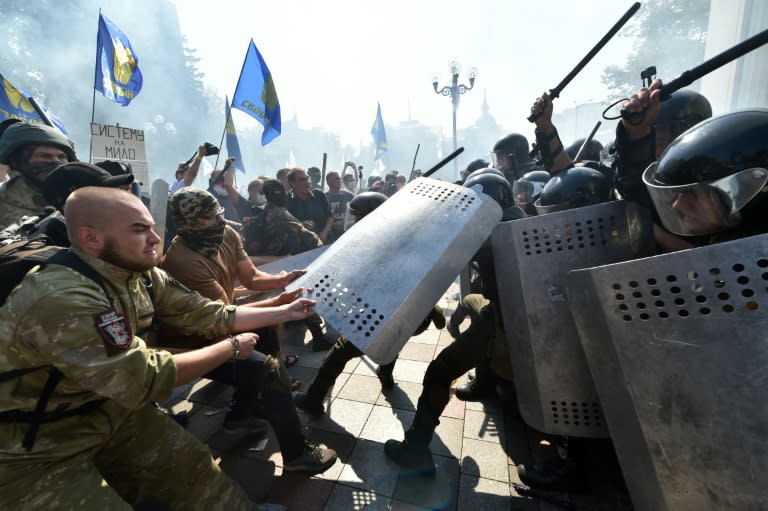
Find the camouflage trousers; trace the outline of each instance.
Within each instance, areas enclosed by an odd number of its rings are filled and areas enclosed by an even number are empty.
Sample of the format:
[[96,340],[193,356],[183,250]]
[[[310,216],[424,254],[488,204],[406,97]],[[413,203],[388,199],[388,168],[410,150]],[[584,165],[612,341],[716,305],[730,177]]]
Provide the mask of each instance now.
[[209,449],[196,438],[155,407],[148,404],[132,413],[114,432],[106,444],[63,459],[36,459],[34,449],[29,455],[0,462],[0,509],[17,510],[132,510],[131,504],[150,494],[175,510],[242,510],[257,509],[257,505],[250,501],[243,489],[220,470],[213,460]]

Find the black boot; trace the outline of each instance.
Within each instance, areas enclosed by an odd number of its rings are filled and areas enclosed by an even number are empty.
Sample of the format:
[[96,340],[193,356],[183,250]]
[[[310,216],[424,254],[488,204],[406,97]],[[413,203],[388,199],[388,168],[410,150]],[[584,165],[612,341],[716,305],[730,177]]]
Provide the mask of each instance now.
[[577,493],[583,493],[589,489],[588,481],[583,468],[573,460],[569,458],[563,459],[558,458],[549,462],[527,466],[523,465],[517,465],[518,475],[523,483],[531,487],[544,490]]
[[381,365],[377,368],[376,372],[377,376],[380,381],[382,389],[386,390],[390,389],[394,387],[393,372],[396,360],[388,364]]
[[429,445],[437,424],[430,424],[432,421],[425,417],[419,416],[418,411],[410,430],[406,431],[404,441],[388,440],[384,445],[386,455],[397,464],[415,474],[430,476],[434,475],[436,471],[434,460]]
[[455,389],[455,394],[457,398],[463,401],[480,401],[487,398],[496,396],[495,385],[495,376],[489,366],[487,361],[485,361],[475,369],[475,378],[460,386]]
[[296,407],[305,412],[316,417],[320,416],[325,412],[323,402],[325,396],[343,370],[348,361],[354,358],[362,356],[362,352],[344,338],[340,337],[318,371],[306,393],[298,392],[294,394],[294,400]]

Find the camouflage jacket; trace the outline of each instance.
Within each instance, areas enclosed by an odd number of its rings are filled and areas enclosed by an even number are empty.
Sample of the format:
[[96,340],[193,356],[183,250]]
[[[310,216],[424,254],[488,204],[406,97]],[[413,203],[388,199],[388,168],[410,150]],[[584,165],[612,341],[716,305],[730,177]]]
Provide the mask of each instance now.
[[[153,269],[145,273],[149,282],[142,282],[141,274],[128,271],[74,249],[73,250],[100,274],[111,294],[108,298],[96,282],[72,269],[56,265],[33,269],[9,296],[0,311],[0,373],[21,369],[42,367],[22,376],[0,383],[0,412],[12,410],[30,411],[34,409],[52,366],[64,373],[48,403],[47,411],[71,410],[93,401],[106,399],[99,409],[86,416],[77,416],[42,425],[33,450],[41,460],[67,457],[106,442],[112,431],[128,417],[131,411],[153,401],[163,401],[169,397],[176,381],[176,365],[170,353],[148,348],[141,336],[148,334],[154,316],[186,333],[202,333],[212,336],[229,333],[234,321],[234,307],[210,301],[182,286],[160,269]],[[0,422],[0,459],[24,453],[20,442],[27,429],[27,424]]]
[[307,228],[285,208],[267,204],[253,219],[252,224],[246,229],[246,248],[251,255],[289,255],[301,253],[323,245],[319,237],[313,232]]
[[0,185],[0,230],[4,229],[10,225],[16,222],[23,216],[31,216],[40,215],[47,205],[47,203],[41,193],[30,186],[17,171],[9,172],[10,179]]

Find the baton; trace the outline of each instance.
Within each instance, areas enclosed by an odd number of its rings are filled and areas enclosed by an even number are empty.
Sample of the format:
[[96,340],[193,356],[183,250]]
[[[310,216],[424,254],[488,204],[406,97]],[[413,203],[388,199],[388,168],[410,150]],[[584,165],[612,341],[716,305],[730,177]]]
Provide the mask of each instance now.
[[455,158],[465,150],[463,146],[457,149],[442,160],[433,167],[424,173],[421,177],[428,177],[436,172],[445,165]]
[[[550,98],[554,100],[571,81],[614,36],[639,9],[641,4],[636,1],[629,9],[577,65],[573,69],[555,88],[549,90]],[[534,122],[539,116],[531,114],[527,119],[530,122]]]
[[[662,85],[660,101],[668,99],[676,91],[690,84],[694,81],[756,49],[768,43],[768,29],[766,29],[695,67],[686,71],[668,83]],[[609,110],[627,99],[623,98],[613,103],[606,108],[603,113],[603,118],[607,120],[614,120],[629,115],[623,108],[618,116],[608,116],[606,115]],[[645,112],[643,109],[642,115],[636,123],[642,122]]]
[[593,129],[590,134],[581,146],[578,151],[573,160],[574,164],[580,161],[582,153],[583,153],[590,142],[591,142],[600,126],[601,126],[601,121],[598,121]]
[[690,84],[694,81],[732,61],[762,46],[768,42],[768,29],[767,29],[751,37],[690,70],[685,71],[679,76],[668,83],[662,85],[661,90],[661,101],[668,99],[672,93]]
[[324,193],[325,183],[326,168],[327,162],[327,153],[323,153],[322,165],[321,174],[321,191],[323,191]]
[[55,127],[48,115],[46,114],[33,97],[29,96],[27,99],[43,122],[50,127]]
[[413,179],[414,175],[415,165],[417,157],[420,147],[420,142],[417,146],[414,157],[411,172],[409,178],[409,182]]

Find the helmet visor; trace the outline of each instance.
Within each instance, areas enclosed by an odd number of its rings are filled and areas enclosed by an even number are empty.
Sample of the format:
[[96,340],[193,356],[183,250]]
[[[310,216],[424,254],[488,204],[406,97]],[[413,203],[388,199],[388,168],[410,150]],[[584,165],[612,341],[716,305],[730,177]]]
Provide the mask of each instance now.
[[541,193],[546,183],[537,181],[529,181],[525,179],[521,179],[513,182],[513,193],[515,204],[523,208],[524,208],[535,201]]
[[717,180],[672,186],[664,186],[656,184],[655,175],[659,164],[653,162],[643,174],[643,179],[664,227],[672,233],[684,236],[696,236],[716,233],[738,225],[741,219],[739,210],[758,194],[768,184],[768,170],[761,168],[752,168],[741,171]]
[[359,221],[359,217],[357,213],[351,208],[349,202],[346,207],[345,219],[344,224],[344,230],[346,231]]

